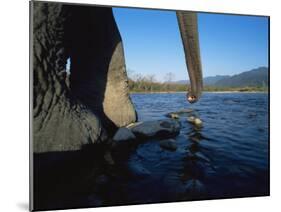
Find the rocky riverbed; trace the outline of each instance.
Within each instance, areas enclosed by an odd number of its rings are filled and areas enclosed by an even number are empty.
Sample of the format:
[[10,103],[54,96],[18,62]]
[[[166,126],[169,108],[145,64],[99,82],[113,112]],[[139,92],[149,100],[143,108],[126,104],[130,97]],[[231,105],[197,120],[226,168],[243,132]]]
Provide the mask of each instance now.
[[199,117],[195,117],[193,113],[192,114],[192,109],[183,109],[178,111],[169,113],[165,116],[170,117],[170,119],[157,120],[153,121],[149,121],[133,123],[125,127],[120,128],[114,135],[112,144],[113,150],[117,148],[120,152],[128,150],[128,147],[133,147],[133,145],[136,149],[138,145],[147,141],[154,139],[158,140],[159,145],[164,149],[173,151],[177,149],[177,144],[175,139],[171,139],[179,135],[181,127],[181,123],[179,119],[181,117],[185,117],[188,122],[196,127],[202,127],[203,123]]

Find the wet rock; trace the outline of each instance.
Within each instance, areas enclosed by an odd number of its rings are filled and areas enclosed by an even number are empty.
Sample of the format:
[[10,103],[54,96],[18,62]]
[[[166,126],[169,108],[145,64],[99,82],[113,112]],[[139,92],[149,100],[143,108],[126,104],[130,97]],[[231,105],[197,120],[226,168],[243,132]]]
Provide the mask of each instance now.
[[187,118],[187,121],[193,124],[198,127],[200,127],[204,124],[203,123],[199,118],[192,116],[191,116]]
[[169,113],[167,116],[170,118],[175,119],[179,119],[179,115],[175,113]]
[[119,128],[117,132],[115,134],[113,138],[113,140],[115,143],[119,143],[131,141],[136,139],[135,135],[134,135],[130,129],[123,127],[121,128]]
[[164,140],[161,140],[159,143],[160,147],[164,149],[172,151],[176,151],[177,147],[176,141],[173,139],[168,139]]
[[194,123],[195,119],[195,117],[193,116],[189,116],[187,119],[188,122],[193,123]]
[[163,120],[151,121],[143,122],[132,127],[131,128],[132,132],[136,135],[137,138],[169,138],[174,137],[179,134],[180,130],[180,124],[175,120],[170,119],[167,119]]
[[121,128],[119,128],[115,135],[114,135],[111,148],[112,146],[111,152],[114,159],[118,161],[118,160],[122,160],[127,158],[127,157],[135,146],[137,145],[136,138],[136,137],[132,132],[130,129],[123,127]]
[[195,125],[200,126],[204,123],[198,118],[195,118],[194,123]]

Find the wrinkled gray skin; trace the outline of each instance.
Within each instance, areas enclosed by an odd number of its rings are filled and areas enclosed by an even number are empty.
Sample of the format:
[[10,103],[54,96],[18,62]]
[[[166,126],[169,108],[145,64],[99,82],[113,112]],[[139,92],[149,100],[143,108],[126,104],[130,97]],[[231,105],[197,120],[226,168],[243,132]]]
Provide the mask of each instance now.
[[183,12],[177,11],[177,17],[184,48],[185,53],[185,57],[191,84],[190,89],[187,96],[188,101],[191,103],[198,101],[201,95],[203,87],[203,83],[202,68],[200,55],[199,40],[198,30],[197,17],[196,13],[192,12]]
[[[128,85],[122,40],[113,16],[112,8],[70,5],[55,3],[32,2],[33,20],[33,44],[32,48],[33,88],[33,151],[37,153],[80,150],[84,145],[104,142],[119,127],[125,126],[137,120],[137,115],[129,95]],[[198,38],[196,14],[187,12],[177,12],[178,20],[185,52],[187,65],[191,81],[191,88],[188,95],[193,97],[190,102],[196,101],[200,96],[202,88],[202,77]],[[71,73],[68,85],[65,69],[67,57],[71,57]]]

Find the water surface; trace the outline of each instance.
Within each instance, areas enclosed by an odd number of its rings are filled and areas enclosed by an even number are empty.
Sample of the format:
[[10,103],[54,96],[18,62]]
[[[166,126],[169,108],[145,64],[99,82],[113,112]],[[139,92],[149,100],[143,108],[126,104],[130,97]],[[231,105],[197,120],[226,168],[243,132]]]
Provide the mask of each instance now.
[[[142,142],[136,149],[130,150],[128,154],[121,150],[120,154],[126,156],[112,165],[102,162],[98,162],[100,167],[97,174],[86,176],[85,186],[81,188],[81,192],[67,195],[63,201],[61,197],[56,200],[51,199],[47,206],[53,208],[78,207],[87,207],[151,203],[221,198],[225,198],[269,195],[269,162],[268,153],[269,149],[268,108],[268,94],[264,93],[204,93],[200,101],[192,105],[187,102],[184,93],[169,93],[167,94],[132,94],[131,97],[138,113],[139,121],[159,120],[168,118],[164,115],[170,112],[188,108],[192,109],[192,113],[181,114],[179,121],[182,127],[180,133],[175,139],[178,147],[176,151],[163,150],[159,145],[159,140],[153,139]],[[203,127],[199,128],[192,125],[186,119],[191,115],[199,117],[203,122]]]
[[221,198],[268,195],[269,191],[268,130],[268,94],[264,93],[204,93],[200,101],[194,105],[187,104],[184,93],[173,93],[169,94],[132,94],[131,96],[139,116],[139,121],[143,121],[164,119],[167,113],[185,108],[193,108],[192,114],[200,118],[203,122],[203,128],[197,128],[187,122],[187,117],[191,114],[184,114],[180,117],[181,129],[180,134],[175,138],[178,146],[176,151],[168,151],[161,148],[158,140],[148,140],[139,146],[124,163],[125,170],[121,172],[111,181],[110,186],[111,199],[104,200],[109,204],[142,203]]

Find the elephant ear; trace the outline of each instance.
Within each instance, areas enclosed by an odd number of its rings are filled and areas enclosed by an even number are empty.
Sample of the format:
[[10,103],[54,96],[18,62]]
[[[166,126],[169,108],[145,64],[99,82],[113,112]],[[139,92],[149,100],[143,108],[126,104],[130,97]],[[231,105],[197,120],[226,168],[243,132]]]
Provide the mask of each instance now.
[[186,62],[190,80],[190,89],[188,95],[188,101],[192,103],[197,101],[200,97],[202,92],[203,86],[202,69],[200,53],[198,29],[197,12],[176,11],[180,31],[184,49]]
[[31,123],[32,135],[32,144],[31,149],[36,157],[41,158],[38,164],[42,165],[41,157],[43,161],[47,160],[54,161],[62,159],[64,155],[72,155],[72,152],[76,152],[89,145],[107,141],[107,136],[98,115],[81,103],[81,101],[71,94],[66,82],[67,78],[65,70],[66,60],[68,56],[64,39],[66,32],[64,28],[65,24],[70,12],[68,7],[62,4],[33,1],[31,5],[32,23],[32,46],[31,53],[32,61],[31,66],[32,91],[31,104],[33,105],[32,114],[33,118]]

